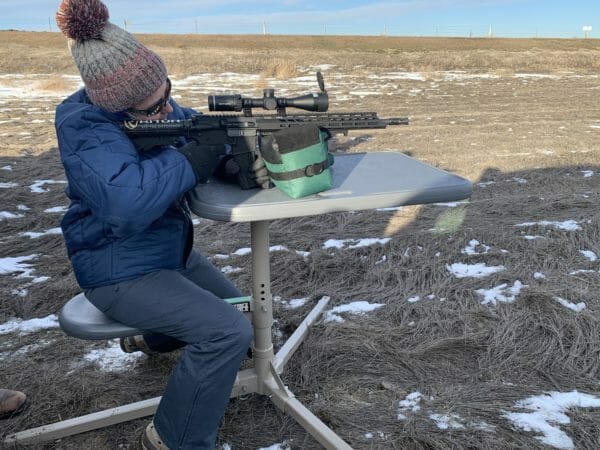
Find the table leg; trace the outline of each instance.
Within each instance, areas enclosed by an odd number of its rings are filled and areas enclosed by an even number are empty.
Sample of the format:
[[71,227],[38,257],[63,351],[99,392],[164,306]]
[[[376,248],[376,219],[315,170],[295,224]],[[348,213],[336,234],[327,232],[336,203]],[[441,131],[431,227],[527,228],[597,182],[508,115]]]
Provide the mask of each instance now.
[[351,450],[351,447],[305,407],[282,382],[278,374],[282,371],[285,364],[307,335],[310,327],[316,320],[329,301],[328,297],[322,299],[295,331],[275,357],[273,352],[272,335],[273,314],[272,309],[272,297],[270,287],[270,274],[268,221],[251,222],[252,273],[253,289],[253,323],[255,336],[254,341],[254,360],[259,393],[269,396],[273,403],[285,413],[289,414],[309,433],[328,450]]
[[4,439],[3,443],[8,444],[15,444],[13,443],[25,444],[49,441],[101,428],[147,416],[153,415],[157,408],[160,401],[161,397],[154,398],[109,409],[62,421],[51,424],[30,429],[9,435]]
[[273,315],[272,310],[272,297],[270,287],[270,275],[268,221],[251,222],[252,278],[253,310],[252,314],[254,333],[253,357],[255,370],[258,377],[258,392],[263,393],[263,381],[269,377],[269,367],[274,355],[273,351],[272,334]]

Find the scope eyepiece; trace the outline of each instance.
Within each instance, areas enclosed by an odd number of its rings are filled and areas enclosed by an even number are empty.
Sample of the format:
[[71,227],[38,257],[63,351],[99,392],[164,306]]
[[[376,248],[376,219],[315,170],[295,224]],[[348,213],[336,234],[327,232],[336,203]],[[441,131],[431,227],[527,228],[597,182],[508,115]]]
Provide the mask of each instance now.
[[242,111],[242,99],[241,95],[234,94],[232,95],[208,95],[208,103],[209,111]]

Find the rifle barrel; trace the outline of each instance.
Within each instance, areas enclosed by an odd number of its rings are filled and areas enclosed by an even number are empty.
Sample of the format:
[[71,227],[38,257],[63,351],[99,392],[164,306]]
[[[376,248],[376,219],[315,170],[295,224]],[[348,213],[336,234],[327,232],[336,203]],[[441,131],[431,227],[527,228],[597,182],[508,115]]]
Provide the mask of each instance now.
[[387,118],[389,119],[384,119],[388,121],[389,125],[408,125],[409,123],[409,119],[407,118]]

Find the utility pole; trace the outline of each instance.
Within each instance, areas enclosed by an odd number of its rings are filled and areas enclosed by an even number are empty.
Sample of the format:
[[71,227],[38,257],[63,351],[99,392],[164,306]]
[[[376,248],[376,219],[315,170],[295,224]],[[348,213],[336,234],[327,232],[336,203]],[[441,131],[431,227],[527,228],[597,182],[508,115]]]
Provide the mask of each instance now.
[[265,35],[267,34],[266,23],[267,22],[263,21],[262,26],[262,34]]
[[49,17],[48,17],[49,31],[53,31],[52,30],[51,18]]
[[195,31],[197,35],[199,33],[198,22],[199,21],[195,20]]
[[383,36],[387,36],[387,24],[384,24],[384,29]]
[[125,18],[123,22],[124,22],[124,28],[127,29],[127,21]]
[[493,37],[492,25],[489,26],[488,36],[489,38]]
[[584,32],[584,37],[585,39],[589,38],[589,34],[592,30],[592,26],[588,25],[586,25],[582,27],[582,31]]

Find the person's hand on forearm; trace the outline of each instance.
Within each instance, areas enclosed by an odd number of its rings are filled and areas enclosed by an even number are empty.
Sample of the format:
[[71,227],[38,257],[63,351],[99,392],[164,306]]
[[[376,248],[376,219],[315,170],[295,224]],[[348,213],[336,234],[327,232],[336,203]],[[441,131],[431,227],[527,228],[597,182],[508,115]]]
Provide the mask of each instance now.
[[263,189],[268,189],[270,186],[270,178],[263,157],[258,156],[254,162],[252,167],[253,173],[253,177],[258,185]]
[[[223,181],[235,183],[240,175],[240,166],[236,161],[233,156],[228,155],[223,158],[215,172],[215,176]],[[270,188],[270,178],[263,158],[259,156],[254,162],[248,173],[247,177],[255,180],[256,184],[263,189],[267,189]]]

